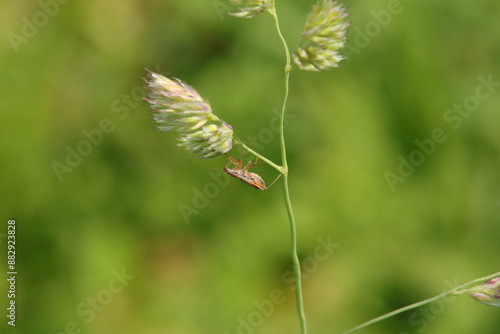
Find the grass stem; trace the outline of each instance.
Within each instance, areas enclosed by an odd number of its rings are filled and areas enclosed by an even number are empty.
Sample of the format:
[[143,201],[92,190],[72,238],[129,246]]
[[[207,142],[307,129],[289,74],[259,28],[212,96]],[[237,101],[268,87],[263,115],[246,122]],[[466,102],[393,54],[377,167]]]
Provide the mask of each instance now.
[[446,292],[428,299],[406,306],[393,311],[378,317],[370,320],[343,333],[344,334],[348,334],[366,327],[401,313],[430,303],[438,300],[444,297],[451,295],[458,295],[463,294],[468,292],[468,290],[461,290],[467,287],[483,282],[496,277],[500,276],[500,272],[499,272],[492,275],[476,279]]
[[284,77],[285,93],[281,111],[280,124],[280,136],[282,159],[282,164],[287,172],[283,178],[283,187],[285,203],[289,218],[291,234],[291,253],[295,275],[295,285],[297,309],[302,334],[307,334],[307,327],[303,304],[300,262],[297,253],[297,236],[296,225],[289,193],[288,170],[284,132],[284,124],[286,105],[289,92],[289,81],[291,68],[291,59],[289,49],[280,29],[278,18],[275,7],[268,10],[274,19],[277,32],[285,50],[286,62],[284,73]]

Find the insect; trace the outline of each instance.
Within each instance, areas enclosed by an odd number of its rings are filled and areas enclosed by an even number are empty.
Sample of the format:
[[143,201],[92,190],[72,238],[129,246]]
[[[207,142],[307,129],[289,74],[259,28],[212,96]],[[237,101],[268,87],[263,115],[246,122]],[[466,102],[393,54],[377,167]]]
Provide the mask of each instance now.
[[[257,166],[258,156],[253,164],[251,160],[242,168],[241,155],[237,160],[226,154],[226,156],[230,161],[222,170],[228,174],[257,189],[262,190],[266,190],[270,188],[277,180],[281,175],[280,173],[277,178],[266,188],[265,183],[261,176],[260,177],[257,173],[249,172],[248,169]],[[227,168],[231,163],[237,167],[231,168]]]

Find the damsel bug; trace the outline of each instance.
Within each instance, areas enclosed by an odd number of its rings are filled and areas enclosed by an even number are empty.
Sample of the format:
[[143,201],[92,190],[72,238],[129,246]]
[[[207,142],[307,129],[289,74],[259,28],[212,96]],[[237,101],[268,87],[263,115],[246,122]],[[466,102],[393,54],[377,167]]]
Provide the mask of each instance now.
[[[266,188],[265,183],[261,176],[255,173],[247,171],[249,170],[247,169],[257,166],[258,156],[253,164],[251,160],[242,168],[241,156],[236,160],[230,156],[226,154],[227,157],[230,161],[222,170],[228,174],[257,189],[262,190],[266,190],[270,188],[277,180],[281,175],[280,173],[277,178]],[[231,168],[227,168],[231,163],[237,167]]]

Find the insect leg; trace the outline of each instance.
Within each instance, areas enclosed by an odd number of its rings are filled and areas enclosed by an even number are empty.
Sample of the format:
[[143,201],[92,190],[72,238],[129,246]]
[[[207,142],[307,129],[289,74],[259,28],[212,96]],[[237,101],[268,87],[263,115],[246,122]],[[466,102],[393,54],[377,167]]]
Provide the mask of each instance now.
[[279,179],[282,174],[280,173],[277,177],[270,185],[265,188],[268,189]]
[[241,158],[246,152],[246,150],[244,150],[241,154],[238,159],[238,166],[241,170],[242,166],[242,163]]
[[[252,165],[252,161],[249,161],[245,166],[243,169],[244,172],[248,170],[250,168],[257,166],[257,162],[259,157],[257,154],[257,157],[255,161],[255,163],[254,161]],[[261,165],[265,165],[267,164],[263,164]]]
[[226,153],[227,154],[225,154],[228,159],[229,159],[230,163],[227,164],[226,167],[231,163],[235,165],[235,166],[239,166],[241,169],[241,162],[239,158],[238,161],[237,161]]

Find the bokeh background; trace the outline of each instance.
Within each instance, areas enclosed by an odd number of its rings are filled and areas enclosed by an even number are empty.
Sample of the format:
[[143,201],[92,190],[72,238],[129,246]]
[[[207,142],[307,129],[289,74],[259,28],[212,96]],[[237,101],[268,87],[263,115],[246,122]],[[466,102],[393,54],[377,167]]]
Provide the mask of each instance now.
[[[238,137],[255,142],[260,153],[279,162],[279,145],[271,123],[282,100],[284,55],[269,14],[246,20],[229,17],[224,0],[142,1],[5,1],[0,3],[1,23],[0,205],[2,254],[6,254],[7,219],[17,220],[17,326],[6,326],[6,280],[0,280],[2,308],[1,333],[120,333],[169,334],[300,333],[290,277],[290,235],[280,182],[262,193],[209,168],[222,168],[228,161],[223,157],[208,161],[196,160],[177,147],[174,135],[155,131],[141,97],[145,67],[186,81],[210,101],[216,114],[233,126]],[[500,87],[481,88],[480,77],[500,82],[500,2],[494,0],[350,1],[349,61],[326,73],[292,72],[287,131],[291,194],[298,226],[300,257],[305,263],[303,288],[310,333],[339,333],[393,309],[436,295],[454,286],[499,271],[500,237]],[[406,313],[366,329],[362,333],[500,333],[500,312],[464,296]],[[293,53],[298,44],[305,18],[314,1],[276,1],[282,29]],[[416,140],[427,142],[437,128],[446,137],[405,177],[389,187],[386,172],[397,174],[402,160],[418,157]],[[267,166],[255,169],[269,183],[278,174]],[[466,116],[447,112],[463,102],[470,103]],[[13,34],[29,38],[12,43]],[[488,97],[474,100],[477,89]],[[6,255],[1,256],[0,264],[6,269]],[[68,157],[71,150],[85,154]],[[34,30],[25,22],[38,22]]]

